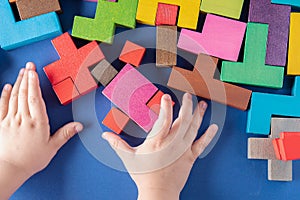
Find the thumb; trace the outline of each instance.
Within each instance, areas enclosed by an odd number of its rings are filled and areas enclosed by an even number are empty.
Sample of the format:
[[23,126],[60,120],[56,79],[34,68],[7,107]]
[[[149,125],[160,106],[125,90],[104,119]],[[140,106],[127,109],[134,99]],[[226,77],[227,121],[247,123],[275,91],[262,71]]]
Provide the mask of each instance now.
[[57,131],[51,138],[50,141],[55,147],[58,150],[70,139],[77,133],[83,130],[83,125],[80,123],[76,122],[72,122],[65,125],[58,130]]
[[134,149],[126,142],[120,137],[117,135],[111,132],[105,132],[102,134],[102,138],[106,140],[114,150],[118,153],[124,152],[125,153],[133,153],[134,151]]

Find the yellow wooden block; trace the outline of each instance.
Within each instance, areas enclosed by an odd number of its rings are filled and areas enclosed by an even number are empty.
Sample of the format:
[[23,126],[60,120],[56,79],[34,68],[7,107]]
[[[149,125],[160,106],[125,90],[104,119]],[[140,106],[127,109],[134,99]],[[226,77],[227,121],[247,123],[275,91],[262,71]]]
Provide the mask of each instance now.
[[207,13],[215,14],[219,15],[236,19],[239,19],[240,17],[244,1],[245,0],[202,0],[201,6],[200,10]]
[[291,13],[290,23],[290,27],[289,46],[288,57],[287,74],[290,75],[300,75],[300,58],[299,54],[300,48],[300,13]]
[[136,18],[139,23],[151,25],[155,25],[156,14],[158,6],[158,3],[162,3],[167,4],[176,5],[180,7],[177,26],[184,28],[187,28],[195,30],[197,27],[198,20],[201,0],[139,0],[139,4],[138,5]]

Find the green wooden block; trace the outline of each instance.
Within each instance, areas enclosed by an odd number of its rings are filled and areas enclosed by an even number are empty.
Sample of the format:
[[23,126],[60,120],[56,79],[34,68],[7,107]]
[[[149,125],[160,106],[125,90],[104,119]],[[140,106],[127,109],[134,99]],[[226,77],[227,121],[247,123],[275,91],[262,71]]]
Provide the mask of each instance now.
[[283,84],[284,72],[284,67],[265,65],[267,43],[268,31],[268,24],[263,24],[253,23],[249,22],[247,26],[246,39],[245,44],[244,59],[243,63],[229,62],[225,61],[222,63],[221,80],[223,81],[243,84],[257,86],[275,88],[282,88]]
[[75,16],[73,25],[72,36],[92,41],[92,40],[96,40],[101,42],[112,43],[116,27],[116,24],[119,25],[130,28],[135,28],[136,24],[136,13],[138,2],[138,0],[120,0],[117,2],[111,2],[104,0],[99,0],[96,11],[95,18],[93,19],[79,16]]

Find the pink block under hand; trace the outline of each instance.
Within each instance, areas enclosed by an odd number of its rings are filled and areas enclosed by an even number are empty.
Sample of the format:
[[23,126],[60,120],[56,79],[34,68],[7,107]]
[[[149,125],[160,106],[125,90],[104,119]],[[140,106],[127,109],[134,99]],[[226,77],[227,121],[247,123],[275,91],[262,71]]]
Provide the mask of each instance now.
[[129,64],[127,64],[103,91],[102,93],[114,104],[118,107],[140,126],[144,131],[149,132],[152,128],[154,124],[158,117],[146,104],[156,92],[158,90],[155,85],[154,85],[133,67]]
[[187,51],[198,55],[200,53],[231,61],[237,61],[245,33],[246,27],[246,23],[241,22],[209,14],[207,14],[206,20],[203,29],[202,33],[197,32],[185,29],[182,29],[179,39],[178,44],[178,48],[182,49]]

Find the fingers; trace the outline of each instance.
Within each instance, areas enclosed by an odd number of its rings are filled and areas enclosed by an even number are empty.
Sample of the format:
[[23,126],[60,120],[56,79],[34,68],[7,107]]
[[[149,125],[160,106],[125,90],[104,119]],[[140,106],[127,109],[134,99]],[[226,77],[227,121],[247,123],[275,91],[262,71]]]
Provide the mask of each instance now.
[[205,113],[207,106],[207,104],[203,101],[201,101],[197,106],[194,112],[193,116],[192,121],[190,124],[189,128],[184,137],[184,139],[188,144],[192,144],[196,137],[199,129],[202,123],[203,117]]
[[171,124],[172,126],[173,114],[173,110],[172,101],[170,95],[166,94],[161,98],[161,106],[158,120],[155,123],[152,130],[149,134],[147,138],[151,139],[152,138],[156,140],[163,140],[168,134],[170,130]]
[[50,142],[52,144],[56,151],[57,151],[70,139],[77,133],[83,130],[83,125],[80,123],[76,122],[72,122],[68,124],[67,124],[61,128],[51,137]]
[[192,146],[192,151],[194,155],[195,159],[200,156],[207,146],[208,146],[215,136],[218,130],[218,126],[214,124],[213,124],[206,130],[205,134],[203,134],[197,141],[196,140]]
[[134,152],[134,150],[130,145],[117,135],[113,133],[109,132],[105,132],[102,134],[102,138],[108,141],[108,142],[113,149],[120,155],[119,153],[121,152],[132,153]]
[[30,70],[28,74],[28,101],[29,111],[32,118],[38,120],[47,122],[48,120],[45,104],[41,94],[41,90],[40,89],[38,76],[36,72],[31,70]]
[[10,84],[6,84],[3,89],[2,92],[0,102],[0,120],[3,120],[6,116],[8,112],[8,106],[11,93],[12,89],[12,86]]
[[24,72],[22,80],[20,86],[18,96],[18,114],[24,116],[30,116],[29,112],[28,103],[28,70],[27,68]]
[[13,116],[17,113],[18,105],[18,95],[20,86],[23,76],[25,69],[22,68],[19,73],[18,77],[15,83],[11,92],[10,100],[9,101],[9,105],[8,114],[12,116]]

